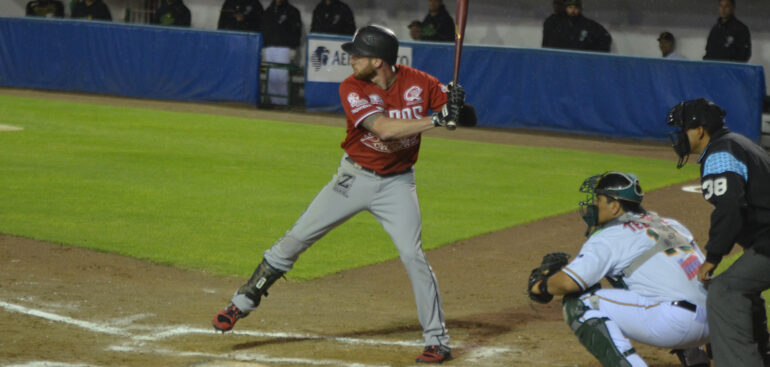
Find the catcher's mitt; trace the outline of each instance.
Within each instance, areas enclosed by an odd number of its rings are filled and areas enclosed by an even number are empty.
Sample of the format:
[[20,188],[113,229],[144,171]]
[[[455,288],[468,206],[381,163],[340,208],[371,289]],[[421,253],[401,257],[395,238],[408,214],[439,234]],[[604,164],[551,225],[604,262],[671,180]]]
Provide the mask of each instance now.
[[[532,270],[528,280],[528,286],[527,291],[530,298],[534,301],[541,303],[547,303],[551,301],[553,297],[553,295],[549,293],[536,294],[532,292],[532,287],[539,281],[546,281],[551,276],[557,272],[563,267],[568,264],[568,260],[571,256],[564,252],[556,252],[547,254],[544,256],[540,266]],[[540,290],[545,289],[541,285]]]

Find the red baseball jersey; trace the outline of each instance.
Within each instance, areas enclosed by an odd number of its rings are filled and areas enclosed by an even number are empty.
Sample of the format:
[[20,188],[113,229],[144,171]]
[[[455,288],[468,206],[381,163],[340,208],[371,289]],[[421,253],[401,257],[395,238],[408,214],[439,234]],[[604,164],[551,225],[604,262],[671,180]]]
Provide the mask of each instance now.
[[395,140],[383,141],[370,131],[359,125],[362,121],[373,114],[382,113],[391,118],[402,119],[420,119],[441,108],[447,101],[446,87],[440,83],[438,79],[426,73],[404,65],[397,65],[396,82],[386,91],[372,83],[355,79],[352,75],[342,82],[339,89],[340,98],[346,113],[347,123],[347,135],[341,146],[353,160],[362,166],[376,171],[380,174],[385,174],[403,171],[414,165],[417,160],[421,138],[421,134]]

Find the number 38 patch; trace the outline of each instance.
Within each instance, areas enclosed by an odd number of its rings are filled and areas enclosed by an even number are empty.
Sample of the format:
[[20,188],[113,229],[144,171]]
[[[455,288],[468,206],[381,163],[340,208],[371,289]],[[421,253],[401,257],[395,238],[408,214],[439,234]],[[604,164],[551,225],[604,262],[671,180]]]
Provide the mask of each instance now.
[[702,182],[702,190],[704,198],[708,201],[713,195],[720,196],[725,194],[727,190],[727,179],[724,177],[714,179],[710,179]]

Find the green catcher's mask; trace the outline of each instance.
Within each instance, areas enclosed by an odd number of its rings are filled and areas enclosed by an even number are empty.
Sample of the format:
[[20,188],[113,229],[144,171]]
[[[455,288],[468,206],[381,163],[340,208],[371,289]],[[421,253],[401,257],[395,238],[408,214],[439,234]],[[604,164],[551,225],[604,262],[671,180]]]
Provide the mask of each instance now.
[[611,171],[589,177],[581,184],[579,191],[586,194],[586,199],[579,202],[579,211],[582,218],[587,224],[586,236],[590,235],[592,228],[598,226],[598,208],[595,203],[597,195],[604,195],[616,200],[623,200],[635,203],[641,203],[644,195],[637,176],[633,174]]

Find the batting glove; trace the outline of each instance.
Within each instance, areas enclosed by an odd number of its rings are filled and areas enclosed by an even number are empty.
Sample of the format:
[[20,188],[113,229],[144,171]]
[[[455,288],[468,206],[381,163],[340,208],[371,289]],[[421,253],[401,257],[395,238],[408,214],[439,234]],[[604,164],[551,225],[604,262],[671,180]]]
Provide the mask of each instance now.
[[450,111],[448,107],[448,104],[445,104],[441,110],[437,112],[432,115],[432,120],[434,127],[444,126],[448,121],[452,121],[450,119]]

